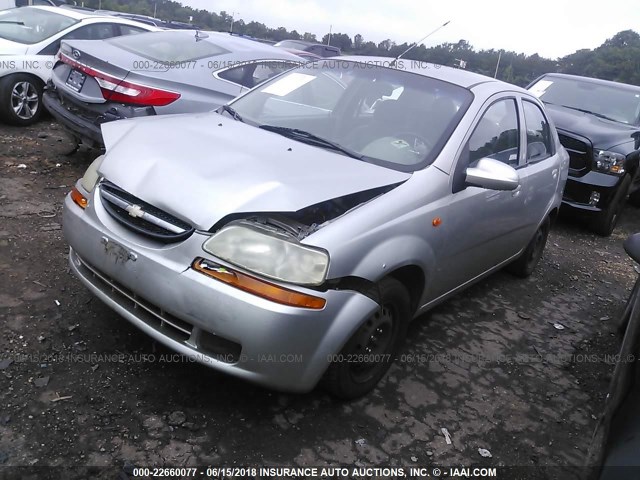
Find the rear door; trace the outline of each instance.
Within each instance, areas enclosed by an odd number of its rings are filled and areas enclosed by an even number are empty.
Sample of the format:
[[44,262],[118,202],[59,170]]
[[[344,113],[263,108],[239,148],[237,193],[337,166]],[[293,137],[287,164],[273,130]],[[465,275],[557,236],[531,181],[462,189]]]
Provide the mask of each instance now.
[[540,106],[530,99],[523,97],[521,101],[523,126],[522,131],[522,139],[526,146],[524,153],[524,163],[518,170],[524,186],[523,191],[525,209],[523,213],[526,221],[528,230],[533,234],[542,219],[551,206],[560,179],[561,161],[559,153],[555,149],[555,143],[552,139],[549,121]]

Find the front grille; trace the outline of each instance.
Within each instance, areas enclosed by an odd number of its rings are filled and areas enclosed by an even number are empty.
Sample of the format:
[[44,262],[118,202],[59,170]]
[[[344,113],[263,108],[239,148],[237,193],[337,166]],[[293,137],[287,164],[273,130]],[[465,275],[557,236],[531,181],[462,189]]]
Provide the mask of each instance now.
[[570,169],[577,171],[590,170],[593,155],[592,152],[592,148],[590,143],[586,142],[565,134],[559,134],[559,138],[561,143],[569,153],[570,157]]
[[198,353],[204,354],[219,361],[230,364],[238,362],[242,348],[240,344],[201,329],[167,312],[134,292],[89,264],[72,250],[71,257],[81,276],[118,304],[131,313],[137,318],[163,335],[173,340],[184,344]]
[[100,194],[103,206],[114,219],[128,228],[138,233],[165,243],[181,241],[189,237],[195,230],[191,225],[141,200],[109,182],[102,182],[100,186]]

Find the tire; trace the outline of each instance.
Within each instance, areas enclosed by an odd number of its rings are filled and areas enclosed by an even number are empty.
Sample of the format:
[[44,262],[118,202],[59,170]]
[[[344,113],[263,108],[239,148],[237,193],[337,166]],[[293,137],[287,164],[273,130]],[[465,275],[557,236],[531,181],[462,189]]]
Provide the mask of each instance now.
[[531,275],[542,257],[547,240],[550,228],[550,220],[548,216],[542,223],[536,231],[533,237],[520,257],[506,267],[507,272],[519,277],[525,278]]
[[628,203],[637,208],[640,208],[640,186],[635,192],[629,195]]
[[36,122],[40,117],[44,108],[42,102],[43,84],[38,78],[28,74],[20,73],[0,78],[0,118],[5,122],[11,125],[22,126],[27,126]]
[[[353,399],[361,396],[372,390],[388,370],[406,334],[408,324],[411,317],[410,298],[406,288],[396,279],[388,277],[379,282],[380,308],[362,324],[347,342],[337,357],[339,361],[332,362],[322,380],[323,386],[336,397],[343,399]],[[371,356],[371,361],[352,361],[359,356]]]
[[607,208],[597,214],[590,224],[590,228],[597,234],[604,237],[610,236],[615,228],[620,214],[624,205],[631,181],[631,177],[627,175],[623,180],[614,197]]

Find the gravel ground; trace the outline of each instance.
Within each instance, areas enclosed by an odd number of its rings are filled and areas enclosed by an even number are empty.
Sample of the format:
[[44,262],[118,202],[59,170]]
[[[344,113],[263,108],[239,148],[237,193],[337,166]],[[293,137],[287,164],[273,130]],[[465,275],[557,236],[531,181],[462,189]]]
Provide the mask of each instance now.
[[[68,271],[66,245],[61,232],[61,209],[64,196],[97,153],[85,150],[68,156],[73,146],[60,127],[48,119],[27,129],[0,125],[0,377],[0,464],[9,475],[15,466],[94,466],[287,465],[411,466],[452,465],[564,467],[522,470],[521,478],[571,478],[563,468],[582,465],[606,392],[618,343],[614,329],[636,275],[620,244],[628,235],[640,229],[640,211],[628,206],[615,233],[609,238],[598,238],[570,219],[562,219],[553,227],[542,262],[532,277],[521,281],[501,271],[413,322],[403,352],[379,387],[372,394],[353,402],[338,402],[320,389],[305,395],[284,394],[253,386],[193,363],[176,361],[171,352],[151,340],[94,298]],[[488,449],[492,457],[483,457],[478,449]],[[449,432],[451,443],[447,443],[442,428]]]

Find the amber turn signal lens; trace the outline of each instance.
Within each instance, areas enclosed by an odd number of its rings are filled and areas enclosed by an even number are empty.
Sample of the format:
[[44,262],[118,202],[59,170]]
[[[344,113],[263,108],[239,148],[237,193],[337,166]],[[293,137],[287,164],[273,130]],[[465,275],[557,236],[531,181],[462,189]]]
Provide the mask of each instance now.
[[196,258],[192,265],[193,269],[203,274],[244,291],[283,305],[312,309],[323,309],[326,303],[326,299],[300,293],[234,270],[201,258]]
[[433,227],[437,227],[441,225],[442,223],[442,219],[439,217],[435,217],[432,221],[432,225]]
[[71,191],[71,198],[74,202],[75,203],[83,209],[87,208],[88,203],[88,199],[75,187],[73,187]]

